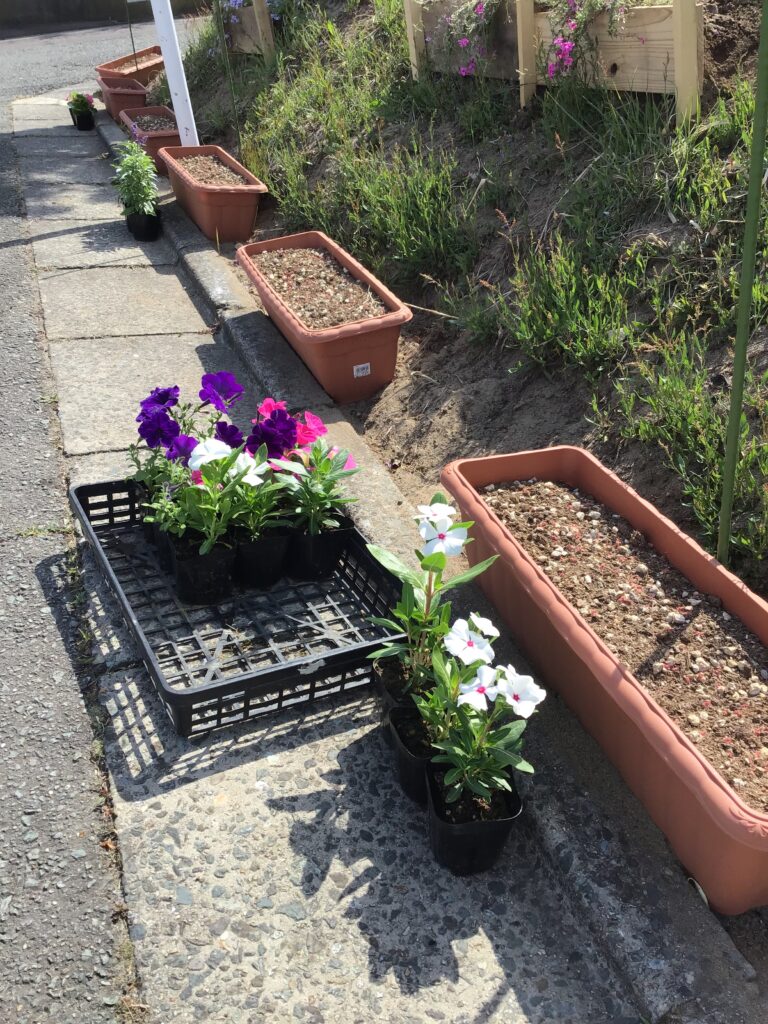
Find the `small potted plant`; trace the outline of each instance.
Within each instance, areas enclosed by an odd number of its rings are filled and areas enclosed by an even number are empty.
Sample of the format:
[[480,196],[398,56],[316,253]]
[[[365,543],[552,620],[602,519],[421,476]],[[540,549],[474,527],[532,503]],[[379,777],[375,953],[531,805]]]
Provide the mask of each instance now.
[[444,595],[457,586],[473,579],[491,565],[495,558],[487,559],[445,581],[443,577],[449,559],[461,555],[469,542],[468,530],[473,524],[469,522],[455,522],[456,510],[442,493],[433,496],[429,505],[419,505],[416,519],[423,547],[415,552],[420,566],[414,570],[392,553],[377,545],[368,545],[368,551],[403,583],[400,599],[387,618],[376,619],[376,623],[406,635],[402,642],[389,642],[373,655],[380,667],[377,677],[379,693],[384,706],[383,724],[388,724],[391,710],[399,705],[413,710],[411,695],[419,694],[435,684],[432,672],[432,654],[449,628],[451,607],[444,599]]
[[134,142],[120,143],[120,155],[115,165],[116,175],[113,182],[123,207],[127,226],[133,237],[139,241],[156,241],[161,231],[160,212],[158,208],[158,190],[157,179],[153,162],[140,145]]
[[95,126],[94,115],[94,101],[92,95],[78,92],[72,92],[68,98],[67,104],[74,126],[80,131],[86,131],[93,130]]
[[[447,658],[437,651],[432,662],[437,685],[429,698],[421,698],[418,704],[435,752],[426,769],[430,842],[436,861],[457,875],[470,875],[489,869],[497,860],[516,819],[523,807],[514,783],[513,770],[532,774],[534,768],[522,757],[523,737],[527,720],[546,695],[530,676],[520,676],[512,666],[497,667],[477,662],[466,664],[474,655],[465,622],[457,621],[445,641],[446,650],[461,650],[463,659]],[[475,669],[470,679],[465,672],[468,667]]]

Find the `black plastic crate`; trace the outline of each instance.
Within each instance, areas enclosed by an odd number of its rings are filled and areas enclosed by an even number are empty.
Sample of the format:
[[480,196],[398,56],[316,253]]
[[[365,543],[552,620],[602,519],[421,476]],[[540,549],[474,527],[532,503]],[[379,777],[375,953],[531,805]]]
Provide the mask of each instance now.
[[282,580],[268,590],[235,587],[231,597],[216,605],[186,605],[176,597],[171,576],[160,567],[154,547],[145,538],[141,523],[140,499],[131,480],[77,486],[70,490],[70,500],[107,582],[120,605],[127,625],[137,642],[157,692],[180,735],[188,737],[300,704],[367,686],[372,682],[373,666],[368,656],[392,633],[369,622],[372,615],[385,616],[401,591],[398,581],[369,555],[362,535],[355,529],[331,577],[318,581]]

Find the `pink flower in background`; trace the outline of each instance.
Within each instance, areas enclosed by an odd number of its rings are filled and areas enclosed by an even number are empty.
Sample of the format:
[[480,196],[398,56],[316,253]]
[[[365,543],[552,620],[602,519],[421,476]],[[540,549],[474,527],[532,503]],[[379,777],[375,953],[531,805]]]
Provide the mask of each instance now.
[[458,46],[462,48],[468,47],[469,43],[469,39],[465,37],[464,37],[458,40]]
[[304,423],[297,422],[297,445],[300,447],[310,445],[316,440],[327,433],[327,428],[322,419],[308,410],[303,413]]
[[344,466],[344,470],[352,470],[358,468],[356,461],[353,456],[349,454]]
[[193,470],[190,475],[191,477],[191,481],[194,485],[201,486],[203,485],[203,479],[202,474],[200,470]]
[[557,66],[554,62],[549,62],[547,68],[547,73],[549,78],[552,79],[555,77],[557,70]]
[[569,19],[566,23],[566,25],[570,31],[575,31],[577,27],[577,22],[573,19]]
[[480,17],[484,16],[485,10],[485,6],[483,2],[478,2],[474,9],[475,13]]
[[[266,417],[270,415],[274,411],[278,409],[283,410],[287,410],[287,404],[283,401],[277,401],[273,398],[267,396],[263,401],[257,410],[260,415]],[[251,422],[257,422],[255,419]]]

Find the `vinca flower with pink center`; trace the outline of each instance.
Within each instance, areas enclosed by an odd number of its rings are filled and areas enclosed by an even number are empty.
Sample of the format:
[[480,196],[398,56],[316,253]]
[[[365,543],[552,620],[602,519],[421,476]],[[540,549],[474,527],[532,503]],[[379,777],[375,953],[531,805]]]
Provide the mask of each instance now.
[[546,697],[546,691],[537,684],[531,676],[519,675],[511,664],[497,669],[498,678],[496,684],[499,692],[518,716],[527,719],[532,715],[536,708]]
[[437,552],[450,556],[460,555],[467,537],[467,528],[454,526],[451,520],[447,518],[441,518],[431,522],[424,520],[419,525],[419,532],[425,544],[422,551],[425,556],[431,555]]
[[188,465],[191,470],[199,470],[202,466],[214,461],[224,458],[232,452],[230,446],[221,441],[214,438],[209,438],[199,443],[193,450],[189,457]]
[[493,659],[493,650],[489,642],[481,633],[471,630],[466,619],[457,619],[444,639],[444,645],[447,651],[466,665],[471,665],[477,662],[491,663]]
[[441,502],[435,502],[429,505],[421,505],[417,506],[418,516],[416,518],[417,522],[425,521],[434,523],[439,520],[455,517],[456,513],[456,509],[451,505]]
[[497,670],[487,665],[479,666],[474,678],[467,683],[462,683],[459,687],[460,695],[457,700],[458,705],[468,705],[479,711],[487,711],[487,701],[494,701],[501,691],[497,685]]

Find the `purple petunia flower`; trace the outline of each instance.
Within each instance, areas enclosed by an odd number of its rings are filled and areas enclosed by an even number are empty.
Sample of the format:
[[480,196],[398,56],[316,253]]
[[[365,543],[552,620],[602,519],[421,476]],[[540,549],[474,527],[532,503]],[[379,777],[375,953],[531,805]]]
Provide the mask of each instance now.
[[157,387],[145,398],[140,403],[140,412],[136,422],[140,422],[145,418],[147,414],[157,409],[169,409],[178,404],[180,390],[178,385],[164,387]]
[[236,379],[234,375],[226,371],[216,373],[204,374],[201,380],[201,389],[198,395],[204,404],[209,403],[221,412],[226,412],[228,405],[241,398],[243,394],[243,388]]
[[189,459],[192,452],[198,444],[197,439],[189,435],[180,434],[172,440],[166,451],[166,459],[173,461],[180,461],[184,466],[188,465]]
[[251,433],[246,441],[246,450],[252,454],[256,453],[261,445],[266,444],[269,458],[273,459],[282,457],[285,452],[295,447],[297,436],[297,421],[283,409],[275,409],[267,418],[255,424]]
[[148,411],[146,415],[139,423],[138,432],[140,436],[150,448],[156,448],[162,445],[166,447],[180,434],[180,428],[177,422],[171,418],[165,408],[156,408]]
[[221,420],[216,423],[214,435],[217,439],[228,445],[234,449],[239,447],[243,444],[244,438],[240,430],[233,424]]

